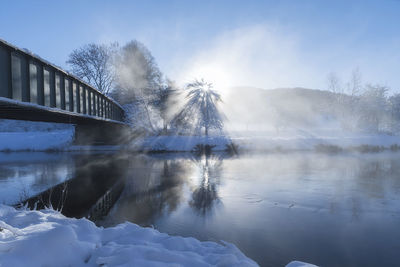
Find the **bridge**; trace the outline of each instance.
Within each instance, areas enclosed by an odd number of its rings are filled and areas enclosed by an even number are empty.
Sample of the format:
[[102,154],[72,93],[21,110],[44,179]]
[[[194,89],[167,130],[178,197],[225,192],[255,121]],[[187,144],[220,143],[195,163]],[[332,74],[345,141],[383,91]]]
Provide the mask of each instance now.
[[113,138],[114,142],[122,132],[129,128],[124,122],[124,110],[117,102],[103,94],[85,82],[30,52],[16,47],[0,39],[0,118],[9,119],[65,123],[70,123],[76,125],[76,138],[78,143],[94,142],[107,143]]

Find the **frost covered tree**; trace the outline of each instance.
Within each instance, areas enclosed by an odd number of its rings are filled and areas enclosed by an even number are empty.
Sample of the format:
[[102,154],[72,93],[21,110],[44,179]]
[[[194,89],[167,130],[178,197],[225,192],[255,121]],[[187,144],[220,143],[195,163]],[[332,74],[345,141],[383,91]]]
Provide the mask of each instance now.
[[201,79],[202,80],[196,80],[186,85],[186,90],[188,90],[186,97],[186,102],[180,112],[177,113],[172,123],[179,128],[192,129],[197,133],[201,131],[204,127],[204,133],[207,137],[210,129],[215,129],[222,130],[223,126],[223,115],[218,109],[218,105],[222,100],[220,95],[213,89],[213,85]]
[[79,78],[84,80],[96,88],[101,92],[105,94],[108,94],[112,88],[115,80],[115,74],[113,62],[115,54],[118,48],[118,44],[114,43],[109,45],[92,43],[83,46],[73,51],[66,62],[71,68],[71,72]]
[[356,126],[358,121],[360,121],[362,114],[362,110],[360,110],[360,95],[363,94],[362,76],[360,70],[356,67],[351,73],[350,78],[346,85],[348,97],[347,96],[346,107],[347,111],[346,118],[346,128],[350,130],[355,130],[355,126]]
[[336,73],[332,72],[330,73],[329,73],[327,77],[328,89],[331,92],[335,94],[343,94],[343,87],[339,78]]
[[170,108],[177,104],[177,100],[178,88],[174,82],[168,79],[167,78],[165,86],[161,86],[156,94],[156,96],[153,102],[153,106],[157,107],[160,117],[162,121],[162,126],[163,132],[165,135],[168,131],[168,126],[173,118],[173,108]]
[[330,73],[327,78],[328,86],[328,90],[333,93],[332,102],[332,110],[335,117],[337,118],[343,129],[353,131],[357,130],[357,128],[361,119],[362,115],[361,105],[360,100],[364,90],[364,87],[362,83],[362,76],[360,70],[356,67],[351,73],[349,79],[346,83],[342,83],[339,77],[334,73]]
[[134,40],[125,45],[118,54],[115,64],[116,72],[116,86],[112,94],[115,99],[124,106],[127,112],[128,119],[134,127],[139,127],[146,131],[156,132],[156,128],[158,105],[159,101],[157,101],[160,92],[164,86],[162,74],[158,67],[154,58],[146,47],[141,43]]
[[386,130],[390,127],[384,122],[388,122],[388,104],[386,95],[388,91],[387,87],[379,85],[374,85],[368,84],[360,98],[360,112],[359,127],[364,130],[371,132],[378,132],[384,130]]
[[394,133],[399,133],[400,131],[400,94],[398,93],[393,95],[392,95],[388,100],[390,116],[390,124],[391,132]]

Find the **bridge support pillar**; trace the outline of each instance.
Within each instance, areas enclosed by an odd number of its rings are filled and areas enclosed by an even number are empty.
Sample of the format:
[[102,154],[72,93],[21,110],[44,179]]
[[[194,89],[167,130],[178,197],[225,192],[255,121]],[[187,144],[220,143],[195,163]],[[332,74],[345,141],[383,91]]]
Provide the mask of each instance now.
[[120,145],[127,144],[132,138],[132,132],[130,127],[125,125],[115,124],[108,124],[100,123],[98,124],[91,124],[85,125],[79,124],[75,126],[75,134],[74,145]]

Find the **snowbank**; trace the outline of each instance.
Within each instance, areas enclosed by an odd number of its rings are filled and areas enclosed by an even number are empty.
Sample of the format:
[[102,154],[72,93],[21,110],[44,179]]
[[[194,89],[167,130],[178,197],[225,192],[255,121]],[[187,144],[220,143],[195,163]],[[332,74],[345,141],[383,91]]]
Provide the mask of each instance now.
[[0,122],[0,151],[17,151],[30,150],[35,151],[58,150],[64,149],[72,143],[74,136],[75,129],[73,125],[68,124],[41,122],[36,122],[1,119]]
[[318,267],[315,265],[299,261],[293,261],[291,262],[290,263],[285,266],[287,267]]
[[130,147],[131,150],[140,151],[171,151],[178,152],[191,151],[195,150],[197,145],[208,145],[213,146],[213,151],[224,151],[227,145],[231,144],[230,138],[223,136],[215,136],[211,137],[199,136],[157,136],[153,137],[149,137],[133,141]]
[[212,242],[201,242],[193,238],[186,238],[164,234],[150,228],[143,228],[133,223],[126,223],[110,228],[96,227],[94,223],[86,219],[75,219],[67,218],[55,211],[51,210],[36,211],[18,210],[8,206],[0,205],[0,267],[11,266],[15,267],[24,266],[167,266],[258,266],[255,262],[248,258],[233,245],[227,243],[223,245]]
[[299,135],[291,136],[264,136],[242,137],[237,137],[231,138],[232,142],[242,150],[286,150],[314,150],[318,145],[333,146],[344,149],[348,149],[365,145],[374,146],[379,146],[387,149],[394,145],[400,146],[400,136],[384,135],[385,134],[377,135],[355,135],[316,136]]
[[55,150],[59,150],[64,148],[72,143],[74,136],[74,130],[55,130],[57,131],[45,132],[0,132],[0,151],[5,151],[9,150],[14,151],[31,150],[36,151]]
[[147,137],[142,139],[138,139],[132,142],[130,149],[136,151],[173,151],[178,152],[193,151],[198,144],[213,146],[213,151],[222,151],[226,150],[228,145],[234,144],[237,149],[244,151],[277,151],[313,150],[321,146],[326,146],[327,149],[336,147],[342,149],[347,149],[358,148],[365,145],[380,147],[387,149],[397,145],[400,150],[400,136],[384,135],[341,134],[320,136],[305,134],[298,134],[296,135],[265,135],[247,136],[241,137],[237,136],[233,137],[219,136],[206,137],[202,136],[167,136]]

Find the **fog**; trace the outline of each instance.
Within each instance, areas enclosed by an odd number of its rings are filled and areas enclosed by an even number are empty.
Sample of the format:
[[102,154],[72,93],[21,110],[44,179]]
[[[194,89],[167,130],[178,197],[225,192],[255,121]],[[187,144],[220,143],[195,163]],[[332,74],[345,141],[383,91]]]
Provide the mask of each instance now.
[[220,89],[224,93],[230,93],[226,89],[232,86],[249,86],[262,87],[266,89],[281,87],[290,87],[311,85],[314,78],[312,67],[307,66],[301,56],[299,42],[299,37],[294,34],[285,34],[278,28],[271,27],[264,25],[255,25],[257,26],[242,27],[222,34],[214,40],[211,40],[206,47],[188,59],[182,68],[183,72],[177,73],[176,80],[183,84],[195,78],[202,77],[215,83],[215,87]]
[[[385,58],[367,57],[364,49],[350,57],[337,55],[341,51],[339,47],[335,50],[333,44],[327,44],[322,39],[320,49],[312,51],[306,45],[306,37],[277,24],[273,25],[257,24],[226,31],[214,39],[208,40],[203,48],[196,51],[179,66],[173,77],[182,88],[193,79],[203,78],[213,83],[216,91],[222,95],[223,104],[219,106],[228,119],[225,124],[225,131],[267,131],[281,134],[283,130],[295,132],[304,131],[311,133],[331,131],[354,132],[394,132],[393,123],[397,124],[397,118],[390,115],[392,111],[389,96],[395,92],[384,80],[381,70],[376,70],[378,61]],[[333,72],[338,73],[342,87],[340,91],[332,91],[329,84],[328,74]],[[358,70],[363,75],[356,85],[359,89],[356,94],[350,89],[354,70]],[[376,92],[382,89],[386,92],[378,96]],[[385,114],[379,114],[377,104]],[[370,90],[369,84],[374,84],[375,89]],[[371,127],[366,125],[375,120]],[[375,96],[371,102],[371,94]],[[370,117],[379,117],[377,120]]]

